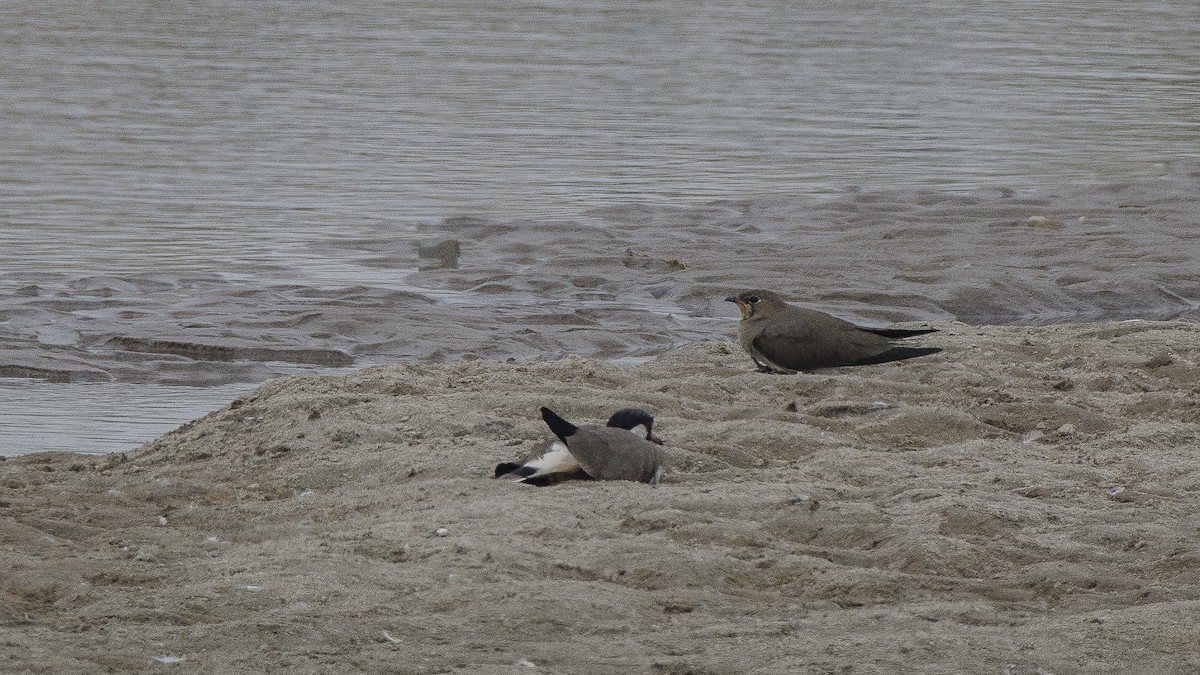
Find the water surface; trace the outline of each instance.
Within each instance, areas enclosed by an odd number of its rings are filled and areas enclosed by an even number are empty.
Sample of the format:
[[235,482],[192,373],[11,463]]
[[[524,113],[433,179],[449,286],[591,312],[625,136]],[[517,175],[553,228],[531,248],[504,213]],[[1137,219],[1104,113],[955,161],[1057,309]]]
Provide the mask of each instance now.
[[[342,302],[408,303],[406,292],[445,301],[448,283],[416,274],[415,239],[454,234],[448,217],[540,224],[550,245],[576,224],[611,227],[595,209],[697,206],[716,200],[817,205],[858,190],[965,195],[980,189],[1010,188],[1018,197],[1082,185],[1120,184],[1163,175],[1200,152],[1200,11],[1193,2],[889,3],[606,1],[521,3],[145,2],[114,0],[95,3],[7,3],[0,8],[0,85],[6,96],[0,123],[0,235],[7,251],[0,269],[0,349],[11,349],[8,364],[60,359],[59,349],[104,350],[113,335],[195,332],[269,343],[289,318],[280,316],[248,329],[254,314],[314,311],[312,297],[332,297],[345,288],[375,289]],[[140,422],[152,416],[171,426],[212,406],[209,394],[161,391],[154,403],[76,383],[47,386],[0,383],[0,416],[7,453],[63,447],[102,452],[118,446],[122,416],[131,448],[155,433]],[[339,342],[337,324],[299,347],[344,350],[361,358],[423,358],[438,350],[401,347],[380,309],[370,330]],[[107,376],[171,387],[182,383],[147,372],[214,367],[165,359]],[[717,310],[673,301],[649,308],[682,316],[689,336],[720,332],[695,313]],[[251,363],[194,380],[213,385],[270,377],[276,370]],[[114,402],[112,431],[99,443],[88,410],[98,397]],[[536,288],[490,295],[497,308],[536,297]],[[634,340],[611,346],[614,357],[659,345]],[[488,263],[518,271],[531,262],[515,256]],[[557,356],[568,348],[529,346],[529,356]],[[560,298],[554,302],[609,302],[602,296]],[[856,309],[828,298],[826,308]],[[48,310],[48,296],[69,309]]]

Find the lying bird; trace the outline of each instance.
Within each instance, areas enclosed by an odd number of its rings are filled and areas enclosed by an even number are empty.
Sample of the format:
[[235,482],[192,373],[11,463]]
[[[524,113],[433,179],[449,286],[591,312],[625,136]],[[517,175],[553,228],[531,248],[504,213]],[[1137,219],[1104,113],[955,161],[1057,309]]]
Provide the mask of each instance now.
[[940,352],[942,348],[894,346],[893,340],[936,332],[938,329],[891,329],[862,327],[819,311],[791,306],[773,291],[756,289],[725,298],[737,304],[742,316],[738,329],[739,343],[751,357],[760,372],[792,373],[830,367],[874,364],[906,359]]
[[662,442],[653,432],[654,419],[646,410],[628,408],[617,411],[609,419],[606,426],[589,425],[575,426],[547,408],[541,407],[542,417],[556,437],[541,444],[520,463],[501,463],[496,466],[495,476],[537,486],[545,486],[571,479],[592,480],[628,480],[657,484],[661,475]]

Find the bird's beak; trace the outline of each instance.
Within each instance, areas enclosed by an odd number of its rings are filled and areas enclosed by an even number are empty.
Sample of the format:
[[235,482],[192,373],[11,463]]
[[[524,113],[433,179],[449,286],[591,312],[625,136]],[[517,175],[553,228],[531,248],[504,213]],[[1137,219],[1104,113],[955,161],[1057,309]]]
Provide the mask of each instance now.
[[742,319],[749,319],[753,311],[753,306],[748,303],[737,296],[732,295],[724,299],[727,301],[735,303],[738,309]]
[[656,444],[660,445],[664,445],[664,441],[652,432],[651,431],[648,435],[647,439]]

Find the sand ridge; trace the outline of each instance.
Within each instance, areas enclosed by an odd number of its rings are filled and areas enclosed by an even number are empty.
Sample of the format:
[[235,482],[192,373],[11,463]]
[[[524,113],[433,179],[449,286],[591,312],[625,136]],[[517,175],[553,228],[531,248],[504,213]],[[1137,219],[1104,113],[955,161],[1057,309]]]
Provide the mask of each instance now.
[[[522,363],[494,361],[376,366],[339,377],[285,377],[128,454],[107,456],[33,455],[0,462],[0,539],[6,551],[0,598],[4,672],[160,672],[947,673],[1191,672],[1200,667],[1200,579],[1195,535],[1200,525],[1200,328],[1191,323],[1139,321],[1024,328],[941,323],[931,341],[945,352],[901,363],[785,376],[760,375],[732,342],[699,342],[632,367],[584,358]],[[547,435],[536,408],[547,403],[574,419],[601,421],[618,406],[637,405],[653,410],[669,456],[662,485],[594,481],[536,489],[490,478],[493,464],[516,457]]]

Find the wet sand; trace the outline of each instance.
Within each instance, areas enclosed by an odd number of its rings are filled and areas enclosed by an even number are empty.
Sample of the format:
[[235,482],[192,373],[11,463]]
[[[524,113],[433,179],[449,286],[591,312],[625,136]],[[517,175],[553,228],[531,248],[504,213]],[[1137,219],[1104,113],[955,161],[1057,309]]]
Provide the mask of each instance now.
[[917,320],[958,320],[974,324],[1050,324],[1112,319],[1200,319],[1200,163],[1180,162],[1167,177],[1028,194],[992,188],[965,195],[926,191],[850,192],[818,203],[785,197],[670,207],[628,205],[597,210],[576,221],[506,221],[460,217],[421,227],[421,238],[459,242],[457,267],[429,269],[412,232],[396,228],[368,236],[313,241],[311,250],[353,270],[369,285],[328,287],[304,281],[307,268],[239,268],[239,276],[146,274],[73,278],[44,273],[11,273],[0,278],[13,292],[0,297],[0,376],[41,378],[60,382],[119,381],[201,386],[239,382],[255,383],[307,369],[354,367],[397,361],[451,362],[463,359],[540,359],[579,356],[610,358],[642,357],[699,341],[729,339],[738,313],[721,299],[740,288],[773,288],[791,301],[866,323]]
[[[754,673],[998,673],[1193,672],[1200,668],[1200,577],[1196,533],[1200,523],[1200,326],[1186,321],[1129,321],[1035,327],[979,327],[945,320],[926,342],[946,347],[943,353],[906,362],[785,376],[755,374],[748,358],[728,341],[706,341],[667,351],[640,366],[577,357],[529,362],[490,360],[376,366],[344,376],[281,378],[133,452],[102,457],[34,454],[0,462],[0,534],[5,560],[0,582],[0,672]],[[539,405],[549,405],[573,420],[601,420],[617,407],[637,404],[655,412],[670,454],[663,484],[579,482],[538,489],[489,478],[494,463],[512,459],[546,436]]]

